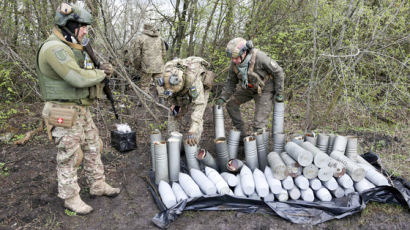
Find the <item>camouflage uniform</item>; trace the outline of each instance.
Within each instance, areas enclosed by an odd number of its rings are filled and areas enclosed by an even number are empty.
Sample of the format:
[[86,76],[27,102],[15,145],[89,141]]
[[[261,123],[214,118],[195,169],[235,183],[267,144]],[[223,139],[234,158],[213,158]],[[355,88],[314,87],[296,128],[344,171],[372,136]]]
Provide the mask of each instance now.
[[273,96],[276,94],[282,94],[284,82],[284,72],[280,66],[263,52],[254,48],[249,51],[248,55],[252,53],[254,60],[254,65],[252,69],[252,61],[249,62],[248,77],[249,87],[245,89],[243,87],[236,91],[236,85],[243,82],[240,74],[235,64],[231,63],[228,77],[225,84],[220,98],[228,102],[226,107],[229,114],[235,127],[245,133],[245,127],[240,112],[240,105],[253,99],[255,102],[255,109],[253,131],[264,128],[266,128],[273,105]]
[[[75,196],[79,194],[80,189],[77,182],[77,170],[84,156],[84,167],[87,177],[89,183],[92,184],[98,180],[105,181],[103,165],[101,159],[101,153],[103,146],[96,127],[92,119],[89,107],[95,98],[102,98],[102,84],[100,83],[105,77],[104,71],[95,69],[87,53],[83,51],[81,45],[72,43],[65,41],[60,29],[56,27],[51,35],[41,46],[37,54],[36,68],[39,79],[41,92],[43,97],[47,101],[43,110],[43,116],[47,124],[50,122],[50,111],[54,108],[73,109],[77,114],[73,117],[75,121],[72,127],[54,127],[48,125],[48,133],[50,138],[53,136],[58,149],[57,156],[58,196],[63,199],[67,199]],[[66,120],[61,119],[59,123],[63,124]]]
[[[159,77],[163,70],[164,61],[166,57],[166,53],[165,44],[162,39],[159,35],[158,31],[149,24],[145,24],[143,34],[138,37],[134,45],[134,65],[135,69],[141,71],[141,79],[137,86],[141,87],[145,92],[149,93],[149,88],[152,83]],[[162,96],[162,88],[157,86],[157,94]]]
[[[173,87],[168,84],[165,84],[165,90],[171,90],[173,94],[168,99],[169,103],[174,105],[181,106],[181,112],[176,117],[172,116],[168,122],[169,131],[176,131],[194,133],[198,144],[203,130],[203,117],[208,101],[210,89],[211,89],[214,75],[211,71],[206,71],[210,64],[200,57],[189,57],[185,59],[176,59],[166,63],[164,69],[164,76],[171,74],[178,74],[181,80],[177,86]],[[189,113],[191,118],[187,120]],[[185,125],[189,123],[191,124],[189,126]]]
[[[64,105],[51,102],[47,102],[45,108],[52,106],[66,107],[69,106],[75,108],[78,113],[75,124],[71,128],[55,127],[52,132],[52,136],[53,136],[58,149],[57,158],[58,193],[59,198],[66,199],[71,197],[75,194],[79,194],[80,189],[77,182],[77,169],[84,157],[84,168],[88,183],[92,184],[99,180],[105,180],[103,164],[101,160],[101,154],[103,147],[98,130],[93,121],[90,113],[89,106],[72,105],[72,106],[66,104]],[[45,109],[43,113],[47,113],[47,109]]]

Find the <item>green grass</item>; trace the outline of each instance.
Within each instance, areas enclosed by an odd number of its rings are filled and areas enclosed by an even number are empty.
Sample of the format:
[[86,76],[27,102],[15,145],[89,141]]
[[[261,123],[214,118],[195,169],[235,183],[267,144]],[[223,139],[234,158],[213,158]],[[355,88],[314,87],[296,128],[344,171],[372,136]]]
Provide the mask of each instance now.
[[77,216],[77,213],[73,211],[71,211],[67,209],[64,210],[66,211],[64,211],[66,215],[72,217],[73,216]]

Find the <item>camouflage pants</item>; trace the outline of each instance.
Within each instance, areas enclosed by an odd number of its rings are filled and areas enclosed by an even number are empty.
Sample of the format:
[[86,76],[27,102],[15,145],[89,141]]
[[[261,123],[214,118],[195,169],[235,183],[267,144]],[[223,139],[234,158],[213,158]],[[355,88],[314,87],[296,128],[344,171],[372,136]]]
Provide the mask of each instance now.
[[[138,86],[145,92],[152,95],[156,98],[163,97],[163,95],[164,89],[157,84],[157,80],[161,75],[161,73],[143,73],[139,82]],[[156,92],[153,94],[150,93],[150,89],[151,85],[155,85],[156,89]]]
[[92,119],[90,111],[88,106],[74,106],[78,113],[75,123],[71,128],[55,127],[52,132],[54,138],[58,148],[57,157],[58,196],[63,199],[69,198],[79,194],[80,188],[77,182],[77,170],[82,161],[87,180],[90,185],[99,180],[105,180],[103,164],[101,160],[101,155],[103,144],[99,136],[99,132]]
[[255,102],[255,109],[253,125],[253,132],[259,129],[266,128],[269,121],[269,117],[272,111],[273,107],[273,98],[274,92],[273,81],[268,81],[263,89],[261,94],[257,94],[257,92],[249,89],[240,89],[235,92],[231,99],[227,102],[226,108],[232,120],[233,125],[239,130],[246,132],[240,111],[240,105],[245,103],[253,99]]

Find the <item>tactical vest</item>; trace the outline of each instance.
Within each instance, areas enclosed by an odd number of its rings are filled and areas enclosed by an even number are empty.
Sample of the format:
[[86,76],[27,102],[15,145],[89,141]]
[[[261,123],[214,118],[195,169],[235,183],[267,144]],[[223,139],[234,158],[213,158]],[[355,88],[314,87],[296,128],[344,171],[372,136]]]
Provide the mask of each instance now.
[[[270,75],[264,76],[260,76],[255,72],[254,71],[255,62],[258,50],[259,49],[253,48],[251,52],[252,52],[252,56],[250,62],[249,60],[248,75],[248,79],[250,83],[248,85],[250,89],[252,89],[257,90],[258,94],[260,94],[265,85],[265,82],[271,77]],[[242,78],[239,73],[238,67],[235,65],[233,65],[233,70],[240,81],[242,81]]]
[[36,70],[39,80],[41,94],[46,101],[52,101],[73,102],[79,104],[91,104],[93,98],[90,98],[90,89],[95,87],[83,88],[76,88],[72,86],[65,81],[58,75],[52,76],[47,76],[43,74],[40,70],[39,64],[39,60],[40,50],[43,48],[47,49],[47,46],[56,45],[64,46],[69,45],[74,54],[77,64],[83,69],[86,65],[89,68],[94,68],[94,67],[91,61],[82,49],[82,46],[78,44],[66,44],[59,38],[59,34],[53,33],[44,43],[40,45],[36,55],[36,62],[35,64]]

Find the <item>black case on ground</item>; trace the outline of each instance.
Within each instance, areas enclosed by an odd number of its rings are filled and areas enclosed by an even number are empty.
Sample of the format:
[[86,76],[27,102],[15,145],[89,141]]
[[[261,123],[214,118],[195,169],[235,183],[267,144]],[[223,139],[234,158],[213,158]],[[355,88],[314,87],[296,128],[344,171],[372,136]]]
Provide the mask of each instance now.
[[133,131],[127,133],[123,133],[116,130],[115,131],[111,131],[111,146],[121,152],[124,152],[136,149],[136,133],[137,132]]

